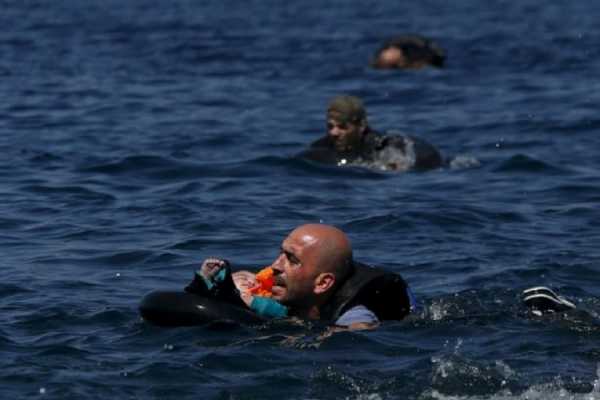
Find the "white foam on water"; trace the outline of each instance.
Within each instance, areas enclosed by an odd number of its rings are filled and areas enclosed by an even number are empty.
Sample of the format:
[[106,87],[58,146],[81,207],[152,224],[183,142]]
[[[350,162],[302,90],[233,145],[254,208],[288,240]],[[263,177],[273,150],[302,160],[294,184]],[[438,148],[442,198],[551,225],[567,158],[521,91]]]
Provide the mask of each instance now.
[[481,165],[480,161],[474,157],[466,155],[458,155],[451,159],[449,163],[450,169],[457,170],[455,169],[460,169],[475,168]]
[[[516,394],[511,393],[510,389],[502,389],[497,393],[489,395],[450,395],[442,393],[435,389],[429,389],[422,393],[418,398],[423,400],[427,399],[442,400],[600,400],[600,362],[596,367],[596,379],[592,382],[593,386],[592,390],[588,393],[573,393],[564,388],[560,378],[551,383],[537,385],[533,385],[523,392]],[[448,376],[449,370],[455,366],[451,362],[445,361],[438,366],[439,376]],[[509,377],[515,373],[507,366],[504,365],[505,371]]]
[[445,303],[441,302],[433,302],[428,308],[429,314],[432,320],[437,321],[444,319],[449,313],[448,314],[447,306]]

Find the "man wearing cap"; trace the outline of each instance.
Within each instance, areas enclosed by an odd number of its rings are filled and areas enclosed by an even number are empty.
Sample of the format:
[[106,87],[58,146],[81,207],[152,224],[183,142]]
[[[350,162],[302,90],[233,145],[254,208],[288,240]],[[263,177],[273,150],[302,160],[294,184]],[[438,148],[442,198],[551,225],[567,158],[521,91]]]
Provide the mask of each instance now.
[[413,169],[430,169],[440,167],[442,163],[442,158],[438,150],[426,141],[415,137],[395,135],[391,136],[383,135],[371,129],[367,121],[367,115],[361,100],[354,96],[342,95],[334,98],[330,103],[327,110],[327,135],[312,143],[309,149],[303,152],[300,156],[307,159],[320,162],[341,165],[358,165],[390,171],[405,171]]

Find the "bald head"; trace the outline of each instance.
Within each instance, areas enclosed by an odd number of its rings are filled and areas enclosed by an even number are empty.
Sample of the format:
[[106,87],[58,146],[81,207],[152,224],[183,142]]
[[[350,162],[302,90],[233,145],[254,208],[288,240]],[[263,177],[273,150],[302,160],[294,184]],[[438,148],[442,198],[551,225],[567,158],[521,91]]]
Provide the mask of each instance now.
[[336,286],[345,279],[351,268],[352,262],[352,251],[350,242],[345,234],[340,230],[332,226],[321,224],[307,224],[294,229],[282,242],[279,257],[271,264],[274,274],[274,285],[272,291],[273,298],[283,304],[290,306],[299,315],[313,315],[318,314],[318,308],[333,292]]
[[338,278],[344,276],[349,268],[352,258],[352,251],[350,241],[344,232],[339,229],[329,225],[321,224],[306,224],[297,228],[290,234],[299,238],[311,248],[315,252],[317,272],[333,272]]

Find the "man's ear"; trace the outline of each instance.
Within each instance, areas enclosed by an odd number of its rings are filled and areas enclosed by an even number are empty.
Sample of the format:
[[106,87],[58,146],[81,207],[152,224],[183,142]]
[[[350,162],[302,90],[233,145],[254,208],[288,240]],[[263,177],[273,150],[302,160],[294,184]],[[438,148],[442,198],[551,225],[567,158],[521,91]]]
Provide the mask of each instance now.
[[327,291],[332,288],[335,282],[335,275],[332,273],[320,273],[315,280],[314,294],[321,294]]

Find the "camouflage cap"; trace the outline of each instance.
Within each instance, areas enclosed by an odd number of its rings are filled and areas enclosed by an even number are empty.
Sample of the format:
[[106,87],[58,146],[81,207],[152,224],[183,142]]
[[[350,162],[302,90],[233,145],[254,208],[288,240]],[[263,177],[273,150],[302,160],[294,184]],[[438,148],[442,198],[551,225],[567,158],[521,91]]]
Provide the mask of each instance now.
[[361,100],[357,97],[346,95],[341,95],[334,98],[329,104],[327,111],[327,117],[342,123],[356,123],[366,119],[366,111]]

